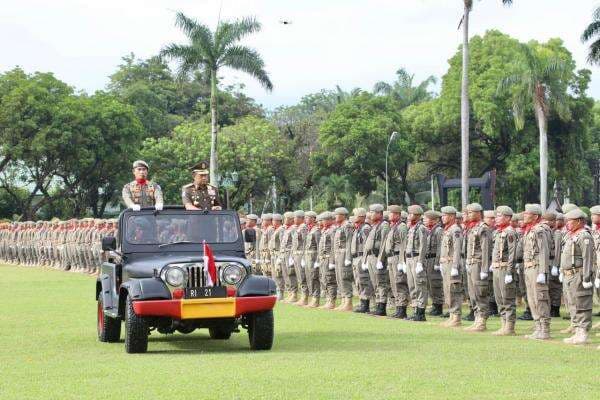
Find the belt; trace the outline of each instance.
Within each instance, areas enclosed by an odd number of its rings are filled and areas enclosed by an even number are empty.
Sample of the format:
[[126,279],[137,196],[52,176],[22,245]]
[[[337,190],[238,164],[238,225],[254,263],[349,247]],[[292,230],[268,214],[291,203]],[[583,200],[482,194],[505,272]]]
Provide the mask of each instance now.
[[470,258],[468,259],[467,260],[467,264],[473,264],[481,262],[481,259],[474,258]]
[[565,269],[562,271],[564,276],[570,277],[578,273],[582,268],[583,267],[572,267],[574,268]]
[[392,254],[392,256],[398,256],[402,253],[399,251],[393,251]]
[[428,259],[432,259],[436,257],[438,255],[434,254],[429,254],[424,258]]
[[363,256],[364,253],[361,251],[362,252],[357,252],[353,254],[353,257],[358,257]]
[[492,262],[492,268],[496,268],[500,269],[504,268],[509,267],[509,262]]
[[525,261],[524,263],[524,267],[527,268],[531,268],[535,267],[539,265],[539,263],[535,261]]
[[408,258],[416,257],[419,256],[419,252],[406,252],[405,255]]

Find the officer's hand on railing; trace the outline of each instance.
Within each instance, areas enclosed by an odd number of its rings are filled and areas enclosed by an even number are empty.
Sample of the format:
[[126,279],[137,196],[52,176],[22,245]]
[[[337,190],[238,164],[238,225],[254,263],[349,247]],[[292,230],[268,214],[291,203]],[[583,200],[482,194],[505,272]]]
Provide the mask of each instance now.
[[131,206],[131,209],[134,211],[139,211],[141,210],[141,206],[137,204],[135,204]]
[[536,282],[539,284],[545,284],[546,282],[546,277],[544,273],[540,273],[537,275]]
[[505,284],[509,284],[513,282],[513,278],[511,274],[507,274],[506,276],[505,274],[504,282]]
[[484,271],[481,271],[480,274],[480,279],[482,280],[486,280],[488,277],[488,273]]
[[551,275],[554,276],[559,276],[559,270],[557,266],[552,266],[551,271]]
[[352,263],[351,261],[346,259],[344,263],[345,266],[347,267],[351,265]]
[[416,274],[418,274],[422,273],[424,269],[423,270],[423,266],[422,263],[418,262],[416,265],[415,270]]
[[457,268],[452,268],[450,274],[453,277],[455,277],[459,275],[459,272]]
[[582,284],[583,288],[587,289],[592,288],[593,284],[592,282],[588,281],[583,281]]

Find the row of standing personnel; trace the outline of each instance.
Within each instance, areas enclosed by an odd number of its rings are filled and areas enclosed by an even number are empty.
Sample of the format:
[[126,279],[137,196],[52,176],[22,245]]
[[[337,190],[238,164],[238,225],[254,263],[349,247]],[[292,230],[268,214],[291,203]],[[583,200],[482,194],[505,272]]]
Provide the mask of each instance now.
[[58,269],[95,274],[99,270],[102,260],[101,242],[103,237],[116,235],[117,219],[102,219],[84,218],[80,219],[43,221],[8,222],[0,223],[0,261],[8,264],[28,266],[46,266]]
[[[462,325],[462,304],[466,300],[474,315],[474,323],[465,330],[480,332],[487,330],[487,318],[496,311],[501,319],[501,328],[492,334],[502,336],[515,334],[517,298],[523,298],[534,322],[534,332],[527,338],[541,340],[549,339],[551,316],[558,316],[562,300],[568,310],[571,326],[564,332],[573,334],[564,341],[574,344],[587,343],[591,324],[594,287],[599,295],[600,279],[598,268],[600,257],[600,207],[591,208],[593,228],[586,226],[587,215],[574,205],[563,205],[564,213],[543,213],[540,205],[529,203],[521,214],[515,214],[510,207],[502,206],[485,212],[479,204],[473,202],[461,214],[453,207],[442,207],[441,212],[425,211],[418,205],[409,206],[406,213],[397,205],[389,206],[386,213],[380,204],[354,209],[351,217],[345,207],[319,214],[299,210],[282,214],[247,215],[243,222],[247,258],[252,262],[255,273],[271,276],[277,283],[279,300],[312,308],[319,307],[321,299],[326,298],[321,308],[386,316],[388,307],[393,306],[391,317],[425,322],[425,309],[431,298],[430,315],[442,315],[444,303],[448,309],[448,320],[442,324],[450,328]],[[356,293],[361,303],[353,309],[352,299]],[[414,310],[411,316],[406,315],[408,306]],[[342,299],[336,308],[336,298]]]

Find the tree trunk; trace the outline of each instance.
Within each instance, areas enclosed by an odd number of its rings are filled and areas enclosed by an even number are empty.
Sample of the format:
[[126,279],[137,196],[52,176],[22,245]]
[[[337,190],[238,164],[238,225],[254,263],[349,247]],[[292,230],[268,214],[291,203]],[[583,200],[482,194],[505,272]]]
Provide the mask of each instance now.
[[210,185],[219,186],[216,178],[218,166],[217,145],[217,106],[217,70],[211,70],[211,96],[210,100],[211,116],[211,139],[210,162]]
[[469,103],[468,90],[469,86],[468,73],[469,54],[468,45],[469,36],[468,31],[470,6],[465,2],[463,21],[462,22],[463,26],[462,71],[461,94],[461,193],[462,205],[463,210],[469,202],[469,118]]
[[536,100],[534,105],[537,123],[538,123],[539,134],[540,170],[540,201],[543,213],[545,212],[547,204],[547,184],[548,162],[547,126],[547,118],[543,108],[539,101]]

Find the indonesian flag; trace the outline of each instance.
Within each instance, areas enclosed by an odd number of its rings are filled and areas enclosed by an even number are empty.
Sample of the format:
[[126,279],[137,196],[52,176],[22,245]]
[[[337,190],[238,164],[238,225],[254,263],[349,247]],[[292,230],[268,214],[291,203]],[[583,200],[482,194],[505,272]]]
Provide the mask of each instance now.
[[208,271],[206,286],[212,287],[216,284],[217,280],[217,273],[215,261],[214,256],[212,250],[208,244],[204,240],[203,242],[204,264]]

